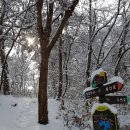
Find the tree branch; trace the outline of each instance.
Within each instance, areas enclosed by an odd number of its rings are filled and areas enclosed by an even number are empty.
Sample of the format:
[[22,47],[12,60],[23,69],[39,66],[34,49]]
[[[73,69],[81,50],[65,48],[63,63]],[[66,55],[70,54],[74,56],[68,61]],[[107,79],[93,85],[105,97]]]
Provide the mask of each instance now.
[[[26,9],[26,12],[20,26],[20,29],[15,38],[13,41],[13,42],[10,49],[5,57],[4,64],[3,62],[2,69],[1,79],[0,86],[0,90],[2,87],[3,81],[3,77],[5,70],[5,66],[9,55],[12,50],[14,45],[20,34],[21,33],[23,24],[26,17],[27,11]],[[30,1],[29,2],[27,8],[29,7]],[[16,34],[14,33],[13,33],[14,35]]]
[[33,7],[36,6],[36,3],[35,3],[31,5],[27,8],[19,13],[16,13],[12,15],[8,16],[5,17],[4,20],[10,19],[14,17],[19,17],[28,10]]
[[44,0],[37,0],[36,9],[37,7],[37,26],[38,34],[40,38],[40,43],[44,42],[43,41],[43,36],[44,32],[43,31],[42,18],[42,12],[43,4]]
[[112,29],[116,22],[117,18],[119,14],[120,8],[120,1],[122,0],[119,0],[118,3],[117,13],[114,20],[112,24],[108,30],[107,34],[105,36],[102,42],[98,56],[97,64],[99,64],[100,57],[102,50],[103,47],[106,40]]
[[130,50],[130,47],[126,49],[121,55],[118,59],[115,66],[115,70],[116,70],[122,58],[126,52]]
[[62,20],[61,21],[61,22],[56,32],[49,45],[47,46],[47,50],[50,51],[51,51],[51,50],[54,46],[60,35],[61,34],[64,27],[67,21],[72,14],[75,8],[79,1],[80,0],[74,0],[72,5],[69,7],[68,6],[68,10],[65,11],[65,14]]
[[[49,40],[51,32],[52,26],[52,22],[53,12],[54,2],[50,2],[52,3],[49,3],[48,7],[49,6],[48,8],[47,15],[46,25],[44,31],[44,36],[48,39],[43,39],[45,40]],[[48,43],[50,42],[45,42]],[[45,44],[45,46],[46,46],[46,45]]]
[[116,46],[120,39],[122,35],[124,30],[123,29],[119,36],[117,40],[114,44],[108,51],[106,55],[103,59],[99,64],[100,67],[102,64],[106,59],[114,47]]

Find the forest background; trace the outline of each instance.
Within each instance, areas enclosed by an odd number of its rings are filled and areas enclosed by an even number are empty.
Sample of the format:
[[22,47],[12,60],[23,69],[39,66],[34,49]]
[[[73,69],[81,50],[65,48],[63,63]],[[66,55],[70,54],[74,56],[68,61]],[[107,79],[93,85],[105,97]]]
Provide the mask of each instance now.
[[[107,72],[108,79],[114,76],[120,76],[124,81],[124,88],[119,94],[130,95],[130,88],[128,86],[130,82],[130,59],[129,55],[130,46],[130,42],[129,38],[130,34],[130,0],[114,0],[109,2],[105,0],[49,0],[20,0],[16,1],[2,0],[0,2],[0,77],[1,75],[0,86],[1,94],[7,95],[9,94],[20,97],[26,96],[29,97],[38,97],[38,120],[40,124],[48,124],[48,116],[47,99],[51,97],[61,101],[61,109],[68,112],[70,111],[75,113],[77,122],[84,118],[89,121],[90,115],[90,109],[93,103],[96,99],[89,100],[86,102],[83,98],[82,93],[85,88],[90,86],[90,80],[91,74],[96,68],[101,67]],[[123,106],[117,105],[118,109],[126,114],[129,112],[129,105]]]

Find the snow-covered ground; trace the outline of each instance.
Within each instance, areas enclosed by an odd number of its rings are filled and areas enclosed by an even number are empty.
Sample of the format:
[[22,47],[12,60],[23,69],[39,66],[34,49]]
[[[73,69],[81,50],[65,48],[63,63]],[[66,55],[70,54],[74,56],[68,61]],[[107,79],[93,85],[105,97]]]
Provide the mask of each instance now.
[[[59,109],[59,102],[53,99],[49,99],[48,103],[49,113],[49,124],[47,125],[41,125],[37,123],[38,116],[37,115],[37,99],[33,98],[15,98],[11,96],[6,96],[0,95],[0,130],[69,130],[68,128],[64,126],[64,122],[62,118],[57,118],[59,112],[58,107]],[[130,114],[126,114],[121,113],[123,114],[118,116],[120,118],[119,123],[122,128],[121,130],[125,130],[130,130]],[[80,130],[76,127],[72,127],[71,130]],[[87,128],[83,129],[86,130],[90,130]],[[124,129],[124,125],[126,128]]]
[[[49,99],[48,103],[49,113],[49,124],[47,125],[41,125],[37,123],[38,116],[37,115],[37,99],[23,98],[15,98],[11,96],[1,96],[0,94],[0,130],[68,130],[68,128],[64,127],[64,124],[62,119],[57,119],[59,102],[58,102],[53,99]],[[75,130],[79,130],[77,129],[75,128]],[[18,104],[17,105],[17,106],[14,105]]]

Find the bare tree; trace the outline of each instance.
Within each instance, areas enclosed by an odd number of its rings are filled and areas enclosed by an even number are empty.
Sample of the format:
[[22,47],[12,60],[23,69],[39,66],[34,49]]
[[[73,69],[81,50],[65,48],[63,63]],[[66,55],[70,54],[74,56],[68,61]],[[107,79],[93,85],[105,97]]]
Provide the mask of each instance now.
[[[20,35],[21,31],[28,28],[28,25],[27,27],[23,27],[23,24],[25,24],[25,19],[28,11],[32,5],[30,7],[30,1],[26,3],[25,3],[22,1],[21,3],[16,1],[12,2],[8,2],[4,0],[2,0],[1,9],[2,10],[0,16],[0,52],[2,69],[1,76],[0,89],[1,87],[1,90],[3,85],[3,90],[4,94],[9,94],[9,87],[8,70],[8,66],[7,61],[11,51],[12,51],[13,47],[17,40]],[[18,5],[25,7],[22,9],[27,8],[21,12],[19,9],[13,8],[11,7],[13,6],[15,6]],[[10,48],[6,55],[5,51],[5,41],[7,42],[6,44],[9,43],[9,45],[8,45]],[[12,4],[12,6],[11,6],[10,5]],[[21,22],[18,22],[19,21]]]
[[74,0],[70,6],[66,8],[68,9],[64,10],[64,15],[56,32],[53,37],[51,36],[52,30],[53,13],[54,11],[54,1],[49,1],[48,3],[47,10],[47,14],[46,23],[45,27],[43,27],[42,16],[42,9],[44,8],[43,3],[44,5],[44,0],[37,0],[37,6],[36,4],[37,12],[37,29],[40,43],[41,49],[41,56],[40,73],[39,84],[38,101],[38,122],[41,124],[46,124],[48,123],[48,119],[47,96],[47,84],[48,68],[48,64],[50,53],[56,42],[61,34],[64,27],[67,21],[72,14],[75,8],[79,1],[80,0]]
[[126,42],[129,31],[130,22],[129,13],[127,17],[127,15],[128,11],[127,13],[129,7],[129,5],[127,9],[125,9],[126,7],[127,2],[124,2],[123,7],[122,19],[123,19],[122,23],[123,29],[123,33],[121,39],[121,41],[119,47],[117,61],[115,67],[115,76],[117,76],[119,72],[120,66],[121,65],[119,65],[121,60],[123,56],[129,49],[129,47],[125,47],[128,45]]
[[[103,49],[107,39],[109,37],[110,33],[112,30],[116,22],[120,12],[121,7],[120,9],[120,6],[121,0],[118,0],[118,3],[117,10],[114,15],[109,18],[110,19],[106,18],[107,20],[102,19],[102,24],[98,23],[99,19],[98,20],[97,10],[99,9],[93,8],[92,0],[89,0],[89,14],[88,18],[89,20],[88,29],[89,27],[88,34],[88,52],[87,61],[86,78],[86,82],[87,86],[90,86],[90,81],[89,81],[91,69],[92,69],[92,55],[93,55],[96,61],[96,66],[97,68],[101,66],[102,62],[106,59],[102,60],[100,59],[102,59]],[[97,35],[101,33],[104,29],[105,31],[106,29],[105,36],[102,35],[100,36],[104,38],[101,41],[101,43],[98,54],[97,51],[97,47],[95,52],[94,48],[94,43],[98,44],[98,45],[100,44],[95,41],[100,38],[97,38]],[[114,47],[116,44],[113,46]],[[104,15],[103,13],[102,15]],[[104,14],[104,11],[103,12]]]
[[[98,67],[100,63],[99,64],[100,58],[104,44],[116,21],[119,13],[120,1],[120,0],[119,1],[118,5],[118,9],[117,11],[111,18],[104,22],[102,19],[103,24],[102,25],[97,22],[98,20],[97,11],[96,7],[94,10],[92,2],[94,1],[90,0],[89,1],[89,14],[88,18],[89,20],[88,29],[89,27],[88,34],[88,51],[87,62],[86,77],[86,84],[89,88],[90,84],[90,81],[89,80],[91,68],[92,62],[92,54],[93,54],[97,62],[96,65],[97,63],[97,67]],[[96,37],[100,31],[107,27],[110,23],[111,24],[109,28],[108,27],[108,31],[105,36],[103,40],[102,41],[98,56],[96,56],[96,54],[94,52],[93,48],[93,44],[96,40]],[[113,22],[111,25],[112,20]]]
[[[1,5],[2,3],[1,7],[0,22],[0,27],[1,25],[0,30],[0,37],[1,35],[0,39],[0,62],[2,67],[3,73],[3,75],[1,75],[1,82],[3,82],[3,93],[6,95],[10,94],[9,93],[9,83],[8,79],[9,81],[8,76],[8,65],[6,60],[5,62],[5,43],[4,45],[5,40],[3,36],[2,35],[3,35],[3,31],[2,27],[4,19],[6,12],[6,2],[3,0],[2,0]],[[2,90],[2,85],[0,85],[0,90]]]
[[90,74],[91,63],[92,49],[92,0],[89,0],[89,37],[88,50],[88,59],[87,63],[88,61],[87,65],[86,76],[86,83],[89,88],[90,84],[89,80]]
[[63,76],[62,63],[62,45],[63,43],[62,34],[59,39],[59,82],[58,91],[57,98],[60,99],[62,95],[63,83]]

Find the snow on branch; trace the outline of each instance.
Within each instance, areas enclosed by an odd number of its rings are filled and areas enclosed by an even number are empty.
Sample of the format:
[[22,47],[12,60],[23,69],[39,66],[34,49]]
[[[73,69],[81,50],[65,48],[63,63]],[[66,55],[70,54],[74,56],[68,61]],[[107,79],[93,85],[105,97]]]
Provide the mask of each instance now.
[[79,1],[80,0],[75,0],[71,3],[73,4],[66,10],[65,9],[65,13],[58,28],[51,41],[47,48],[48,48],[48,51],[50,51],[54,46],[57,40],[61,34],[64,27],[67,21],[72,14],[75,8]]

